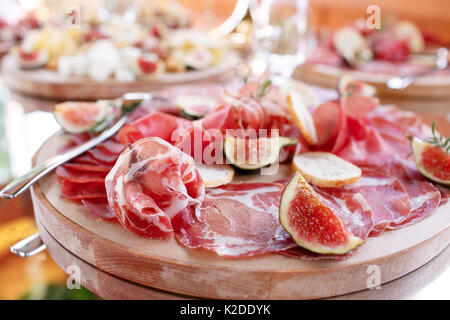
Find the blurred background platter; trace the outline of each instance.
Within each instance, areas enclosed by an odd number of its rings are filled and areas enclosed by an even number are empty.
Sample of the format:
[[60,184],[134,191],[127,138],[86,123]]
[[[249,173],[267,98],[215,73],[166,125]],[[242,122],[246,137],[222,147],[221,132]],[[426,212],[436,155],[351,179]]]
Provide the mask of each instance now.
[[417,79],[413,84],[402,90],[393,90],[388,87],[386,83],[394,75],[378,73],[372,73],[346,69],[322,64],[304,64],[295,71],[294,77],[314,85],[331,88],[336,88],[338,80],[342,74],[349,74],[356,79],[367,83],[375,87],[379,96],[391,98],[405,98],[412,99],[417,98],[421,99],[426,98],[435,99],[446,98],[450,98],[450,75],[430,76],[423,76]]
[[122,82],[111,79],[105,81],[99,82],[80,77],[66,77],[61,75],[54,71],[45,69],[31,70],[23,70],[19,68],[11,56],[5,56],[2,62],[2,77],[11,89],[20,93],[40,98],[64,100],[90,100],[114,98],[118,97],[127,92],[144,92],[156,90],[166,86],[184,83],[218,82],[229,80],[235,75],[235,69],[239,63],[239,58],[235,53],[231,53],[224,58],[222,62],[217,65],[204,70],[192,71],[180,73],[168,73],[148,78],[144,80],[138,80],[131,82]]

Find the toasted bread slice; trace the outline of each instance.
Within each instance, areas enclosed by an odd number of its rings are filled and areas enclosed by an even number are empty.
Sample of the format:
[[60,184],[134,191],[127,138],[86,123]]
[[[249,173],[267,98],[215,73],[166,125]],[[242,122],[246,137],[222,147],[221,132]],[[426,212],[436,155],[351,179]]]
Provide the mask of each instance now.
[[307,152],[294,157],[293,164],[294,168],[300,172],[307,182],[320,187],[338,187],[348,185],[358,181],[361,175],[361,169],[353,164],[331,153],[325,152]]
[[295,92],[301,96],[303,100],[306,107],[314,109],[320,104],[320,102],[315,92],[311,88],[310,86],[300,81],[291,79],[285,83],[280,87],[282,94],[286,97],[291,92]]
[[234,175],[234,170],[231,166],[224,164],[214,164],[210,165],[202,164],[197,164],[195,165],[199,172],[204,182],[205,188],[211,188],[230,183],[233,179]]
[[287,94],[287,99],[289,106],[290,111],[292,115],[294,122],[297,126],[305,139],[311,146],[317,144],[318,140],[313,118],[311,113],[306,106],[302,98],[298,93],[292,91]]

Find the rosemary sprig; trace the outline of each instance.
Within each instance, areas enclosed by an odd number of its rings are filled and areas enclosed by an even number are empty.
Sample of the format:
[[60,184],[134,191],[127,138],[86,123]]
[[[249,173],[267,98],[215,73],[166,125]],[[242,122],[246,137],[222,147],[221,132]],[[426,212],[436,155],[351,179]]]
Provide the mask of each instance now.
[[431,127],[433,137],[429,140],[424,141],[434,146],[437,146],[443,149],[448,154],[450,154],[450,137],[444,140],[444,138],[441,133],[440,135],[439,133],[439,137],[435,131],[436,121],[434,120]]
[[270,79],[266,79],[265,81],[258,86],[258,89],[256,94],[256,98],[261,98],[267,93],[266,91],[267,89],[271,84],[272,83]]

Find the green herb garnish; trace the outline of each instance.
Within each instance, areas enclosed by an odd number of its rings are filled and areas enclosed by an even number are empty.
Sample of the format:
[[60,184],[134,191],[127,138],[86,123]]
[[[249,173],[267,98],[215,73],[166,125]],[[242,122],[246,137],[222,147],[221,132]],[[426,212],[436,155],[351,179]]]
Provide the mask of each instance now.
[[450,154],[450,137],[444,140],[444,138],[441,133],[440,135],[439,133],[439,137],[435,131],[436,121],[434,120],[432,124],[432,135],[433,135],[432,139],[424,141],[434,146],[437,146],[443,149],[448,154]]
[[270,79],[266,79],[264,82],[259,85],[256,95],[256,98],[261,98],[267,93],[266,91],[267,89],[271,84],[272,83]]

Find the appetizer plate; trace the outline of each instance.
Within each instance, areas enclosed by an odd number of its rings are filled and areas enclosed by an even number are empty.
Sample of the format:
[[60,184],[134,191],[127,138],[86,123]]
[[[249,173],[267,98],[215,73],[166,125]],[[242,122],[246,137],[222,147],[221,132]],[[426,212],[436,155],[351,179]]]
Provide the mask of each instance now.
[[[195,299],[195,297],[180,295],[144,286],[128,281],[105,272],[87,263],[67,250],[53,238],[43,226],[37,221],[40,235],[47,247],[47,251],[60,267],[68,272],[73,265],[79,267],[81,276],[80,281],[81,285],[87,288],[99,296],[104,299],[124,300],[128,299],[137,300],[172,300]],[[373,290],[369,289],[345,295],[334,297],[329,299],[359,299],[363,300],[368,299],[402,299],[411,297],[419,292],[443,273],[448,268],[450,256],[450,249],[448,246],[443,252],[421,267],[408,274],[388,283],[383,284],[378,290]]]
[[300,67],[295,71],[295,77],[311,84],[324,87],[335,88],[338,80],[341,75],[345,73],[351,75],[358,80],[365,82],[376,87],[377,91],[380,96],[386,96],[398,98],[434,98],[438,99],[444,97],[450,97],[450,75],[423,76],[418,78],[415,82],[408,87],[402,90],[394,90],[387,87],[386,83],[393,75],[388,74],[364,72],[321,64],[307,64]]
[[226,80],[233,76],[235,68],[239,62],[239,58],[235,52],[226,55],[221,63],[213,67],[204,70],[181,73],[169,73],[131,82],[119,82],[113,79],[108,80],[104,82],[98,82],[85,78],[65,77],[54,71],[45,69],[29,70],[22,70],[17,64],[13,56],[9,54],[3,58],[1,71],[4,82],[14,90],[29,95],[42,98],[64,100],[91,100],[117,98],[127,92],[144,92],[156,90],[169,85],[175,85],[183,83],[208,82],[218,82]]
[[[124,229],[117,222],[110,222],[91,215],[79,203],[61,198],[60,189],[56,176],[52,173],[33,186],[31,193],[37,222],[50,236],[75,256],[106,273],[139,285],[182,295],[205,298],[238,299],[300,299],[333,297],[364,290],[378,278],[381,285],[398,278],[422,266],[435,257],[447,247],[450,241],[450,220],[448,216],[450,202],[438,208],[432,215],[420,222],[403,229],[387,232],[375,238],[371,238],[350,258],[339,261],[328,260],[312,261],[292,259],[276,254],[240,259],[225,258],[204,250],[194,250],[181,246],[174,240],[151,240],[140,237]],[[36,164],[54,155],[56,150],[66,142],[67,137],[61,133],[57,133],[42,146],[33,160]],[[277,175],[263,176],[236,175],[235,181],[272,181],[292,175],[289,166],[281,165]]]

